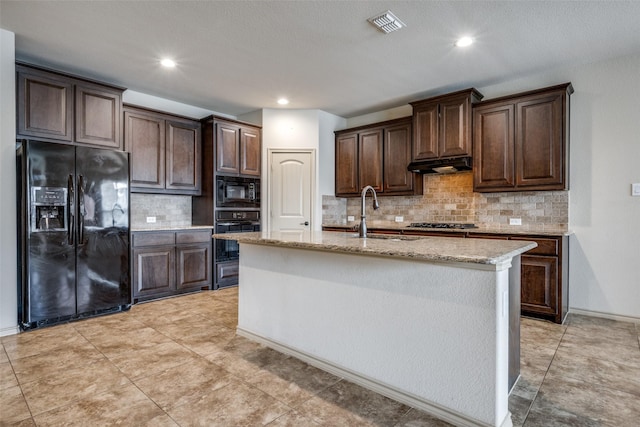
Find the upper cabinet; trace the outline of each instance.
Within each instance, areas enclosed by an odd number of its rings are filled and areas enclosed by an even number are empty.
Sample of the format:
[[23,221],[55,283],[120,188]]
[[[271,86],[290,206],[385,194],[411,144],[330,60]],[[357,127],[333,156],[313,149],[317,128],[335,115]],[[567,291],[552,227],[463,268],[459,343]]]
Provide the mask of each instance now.
[[479,102],[482,96],[476,89],[469,89],[411,103],[413,110],[413,142],[412,161],[429,160],[443,158],[450,158],[471,156],[472,151],[471,116],[473,103]]
[[381,195],[413,195],[422,193],[422,176],[408,172],[407,167],[411,160],[411,117],[399,119],[335,132],[335,188],[336,196],[341,197],[359,196],[362,189],[365,185],[370,185]]
[[483,192],[544,190],[568,190],[568,174],[569,110],[569,98],[574,89],[570,83],[560,85],[501,98],[480,103],[473,108],[474,180],[474,191]]
[[72,142],[83,145],[122,150],[122,128],[121,124],[123,88],[97,83],[23,64],[17,64],[17,137],[34,138]]
[[232,121],[215,118],[212,123],[215,128],[216,164],[216,172],[221,174],[234,175],[260,176],[261,172],[260,166],[261,162],[261,133],[260,128],[246,124]]
[[130,187],[132,192],[195,195],[201,195],[201,167],[202,162],[201,149],[201,127],[199,121],[145,109],[128,106],[124,109],[125,148],[130,154]]

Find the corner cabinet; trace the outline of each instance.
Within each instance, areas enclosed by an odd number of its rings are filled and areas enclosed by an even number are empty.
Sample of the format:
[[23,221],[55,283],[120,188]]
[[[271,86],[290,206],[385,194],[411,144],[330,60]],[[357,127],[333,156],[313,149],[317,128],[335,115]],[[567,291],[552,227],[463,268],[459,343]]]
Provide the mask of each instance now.
[[83,79],[41,68],[19,63],[16,67],[17,77],[17,137],[36,138],[45,140],[62,141],[83,145],[122,150],[122,128],[121,121],[123,88]]
[[133,299],[134,303],[200,290],[211,289],[212,279],[211,271],[212,243],[210,228],[200,230],[150,231],[140,231],[132,232],[132,265]]
[[472,116],[472,105],[480,101],[483,96],[475,89],[472,88],[411,103],[413,110],[413,140],[412,161],[427,160],[446,158],[466,157],[472,155],[472,134],[471,130]]
[[260,128],[237,122],[214,118],[211,125],[215,128],[215,144],[216,172],[221,174],[236,175],[255,176],[259,177],[261,173],[261,132]]
[[573,88],[570,83],[560,85],[501,98],[480,103],[473,108],[474,180],[474,191],[482,192],[522,191],[537,190],[568,190],[569,101]]
[[365,185],[370,185],[381,195],[407,195],[422,194],[422,176],[408,172],[407,167],[411,161],[411,117],[403,118],[335,132],[336,137],[335,142],[335,192],[337,197],[346,197],[359,196],[362,189]]
[[155,111],[129,106],[125,106],[124,113],[125,148],[130,154],[131,192],[195,195],[201,195],[201,145],[201,129],[199,121]]

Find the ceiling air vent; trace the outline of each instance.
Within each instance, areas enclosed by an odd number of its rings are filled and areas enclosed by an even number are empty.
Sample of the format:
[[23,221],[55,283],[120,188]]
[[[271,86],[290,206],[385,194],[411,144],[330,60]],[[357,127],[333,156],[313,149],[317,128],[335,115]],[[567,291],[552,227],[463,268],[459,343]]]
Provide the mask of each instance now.
[[391,11],[387,11],[382,13],[368,19],[369,22],[385,33],[389,33],[400,29],[406,26],[403,22],[398,19]]

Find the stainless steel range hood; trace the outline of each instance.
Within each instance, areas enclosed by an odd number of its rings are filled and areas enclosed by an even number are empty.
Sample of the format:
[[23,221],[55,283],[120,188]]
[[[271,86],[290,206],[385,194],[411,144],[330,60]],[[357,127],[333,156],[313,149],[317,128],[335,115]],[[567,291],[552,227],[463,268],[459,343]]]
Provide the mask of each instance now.
[[454,173],[464,171],[468,171],[472,169],[472,157],[463,157],[461,158],[438,159],[419,161],[410,163],[407,168],[410,172],[425,174],[433,174],[438,173],[442,174],[447,173]]

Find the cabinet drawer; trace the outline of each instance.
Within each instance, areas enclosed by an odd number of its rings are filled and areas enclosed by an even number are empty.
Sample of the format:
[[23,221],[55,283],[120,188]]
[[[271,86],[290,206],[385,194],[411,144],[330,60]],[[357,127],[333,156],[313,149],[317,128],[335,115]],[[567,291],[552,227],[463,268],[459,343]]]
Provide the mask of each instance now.
[[176,233],[176,244],[202,243],[209,243],[212,239],[212,230],[206,229],[208,230],[188,231],[181,231]]
[[535,241],[538,245],[537,247],[526,252],[527,255],[546,255],[557,256],[559,252],[558,247],[558,240],[556,239],[539,238],[519,237],[512,237],[511,240]]
[[138,232],[132,233],[132,243],[133,247],[153,246],[164,245],[175,245],[175,232],[171,231],[169,232]]

